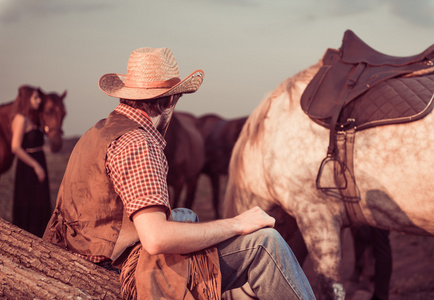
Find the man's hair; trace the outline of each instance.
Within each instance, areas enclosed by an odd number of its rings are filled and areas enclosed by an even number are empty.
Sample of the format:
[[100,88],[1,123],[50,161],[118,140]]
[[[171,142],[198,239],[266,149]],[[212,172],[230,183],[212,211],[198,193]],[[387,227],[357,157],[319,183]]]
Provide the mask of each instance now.
[[[170,104],[170,100],[171,96],[166,96],[164,97],[156,98],[152,99],[134,100],[124,99],[120,98],[120,102],[129,106],[136,109],[140,109],[146,112],[150,117],[154,117],[162,114],[164,110],[168,108]],[[178,98],[182,96],[182,94],[175,94],[174,97],[174,104]]]

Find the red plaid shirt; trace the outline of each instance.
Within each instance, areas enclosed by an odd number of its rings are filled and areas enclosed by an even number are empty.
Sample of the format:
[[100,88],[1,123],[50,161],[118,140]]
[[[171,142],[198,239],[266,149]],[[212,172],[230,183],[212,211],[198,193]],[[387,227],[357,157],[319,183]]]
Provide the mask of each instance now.
[[[115,111],[120,113],[126,116],[140,125],[141,129],[130,131],[111,143],[107,150],[106,163],[106,170],[108,175],[111,179],[115,190],[123,202],[125,210],[129,216],[143,208],[157,205],[165,207],[166,215],[170,217],[170,207],[167,183],[168,164],[163,151],[166,144],[165,140],[155,128],[150,120],[140,111],[123,104],[119,104]],[[98,263],[108,259],[100,256],[85,256],[78,254],[77,255],[97,264]]]
[[126,133],[118,139],[112,142],[107,151],[106,164],[107,174],[111,179],[116,192],[122,200],[127,213],[129,216],[141,209],[146,207],[158,205],[165,207],[167,216],[170,216],[170,208],[167,181],[168,164],[163,151],[166,144],[166,142],[147,117],[139,111],[123,104],[120,104],[115,110],[131,119],[139,124],[142,128]]

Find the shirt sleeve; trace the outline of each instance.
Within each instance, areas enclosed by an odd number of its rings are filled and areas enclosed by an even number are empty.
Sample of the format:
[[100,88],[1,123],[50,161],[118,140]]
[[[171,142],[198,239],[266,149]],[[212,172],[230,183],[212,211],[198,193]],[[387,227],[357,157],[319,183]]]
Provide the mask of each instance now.
[[111,178],[115,191],[120,197],[129,216],[141,209],[146,207],[158,205],[166,208],[166,215],[170,215],[170,208],[167,183],[167,176],[168,166],[162,147],[152,137],[147,136],[142,130],[138,129],[125,134],[118,139],[111,143],[107,151],[106,166],[108,176]]

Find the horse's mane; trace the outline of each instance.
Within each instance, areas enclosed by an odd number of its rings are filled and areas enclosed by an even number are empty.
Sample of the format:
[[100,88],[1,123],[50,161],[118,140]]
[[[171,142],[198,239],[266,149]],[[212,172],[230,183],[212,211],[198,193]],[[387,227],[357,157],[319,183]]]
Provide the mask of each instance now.
[[[253,141],[260,139],[260,135],[263,131],[263,121],[266,117],[270,108],[272,101],[280,96],[285,93],[288,93],[289,105],[299,105],[299,99],[294,99],[291,96],[291,91],[296,88],[298,83],[302,82],[307,84],[313,77],[317,72],[320,66],[320,63],[316,63],[318,64],[313,65],[306,69],[299,72],[295,75],[284,80],[276,89],[269,93],[263,101],[259,105],[249,117],[243,130],[245,135]],[[294,103],[294,100],[297,100],[297,103]]]
[[[294,100],[291,96],[291,90],[301,87],[304,88],[317,72],[320,66],[320,62],[306,69],[299,72],[295,75],[284,80],[278,87],[268,94],[264,100],[259,105],[248,118],[241,132],[233,150],[230,167],[230,171],[233,175],[234,178],[239,178],[237,172],[240,168],[239,167],[243,162],[243,155],[240,155],[238,148],[243,148],[248,141],[252,143],[260,142],[265,131],[264,128],[264,121],[266,118],[273,100],[281,96],[285,93],[288,93],[287,97],[289,101],[288,106],[299,105],[299,98]],[[299,83],[304,83],[303,85],[299,85]],[[294,103],[297,99],[298,103]]]
[[[244,126],[234,147],[229,168],[229,172],[234,184],[243,175],[239,174],[241,166],[244,162],[244,155],[237,149],[245,149],[245,145],[248,143],[258,143],[263,140],[261,136],[265,133],[264,126],[264,120],[266,119],[271,106],[272,101],[280,97],[285,93],[288,93],[287,97],[289,101],[287,106],[299,105],[299,100],[300,99],[292,99],[291,95],[293,90],[299,88],[304,88],[311,79],[316,73],[320,67],[320,63],[319,63],[299,72],[295,75],[288,78],[278,85],[277,88],[270,92],[248,118]],[[230,212],[234,203],[231,199],[240,195],[233,194],[237,191],[229,184],[226,191],[225,202],[227,212]],[[298,100],[298,104],[294,102]]]

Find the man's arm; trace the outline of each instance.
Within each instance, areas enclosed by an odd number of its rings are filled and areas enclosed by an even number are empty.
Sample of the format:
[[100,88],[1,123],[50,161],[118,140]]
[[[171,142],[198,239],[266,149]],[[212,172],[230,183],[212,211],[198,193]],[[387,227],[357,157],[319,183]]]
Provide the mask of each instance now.
[[198,251],[207,248],[234,236],[247,234],[264,227],[274,227],[275,219],[267,214],[259,207],[255,207],[233,218],[217,220],[208,222],[198,223],[191,223],[177,222],[166,220],[166,215],[163,207],[159,206],[144,208],[133,215],[133,221],[136,227],[141,242],[146,251],[152,254],[183,254]]

